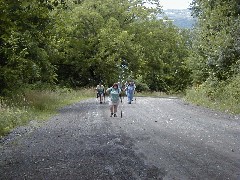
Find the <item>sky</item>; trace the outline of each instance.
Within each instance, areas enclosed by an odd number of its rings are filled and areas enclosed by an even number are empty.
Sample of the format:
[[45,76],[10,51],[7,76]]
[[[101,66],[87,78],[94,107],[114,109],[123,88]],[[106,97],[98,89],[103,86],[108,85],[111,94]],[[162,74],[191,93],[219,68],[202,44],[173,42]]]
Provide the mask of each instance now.
[[160,4],[162,5],[164,10],[167,9],[185,9],[189,8],[189,6],[192,1],[190,0],[159,0]]

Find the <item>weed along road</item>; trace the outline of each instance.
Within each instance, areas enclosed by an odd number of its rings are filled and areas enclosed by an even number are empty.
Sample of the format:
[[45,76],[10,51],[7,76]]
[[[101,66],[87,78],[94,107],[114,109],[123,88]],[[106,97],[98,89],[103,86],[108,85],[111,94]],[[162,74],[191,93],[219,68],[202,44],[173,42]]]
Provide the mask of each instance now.
[[[40,125],[33,121],[27,126],[18,128],[1,140],[0,149],[0,179],[53,179],[120,180],[174,179],[185,180],[191,179],[240,180],[240,116],[221,113],[197,106],[190,105],[177,98],[160,98],[138,97],[136,101],[129,105],[124,98],[123,107],[119,106],[118,117],[110,117],[110,111],[107,103],[99,104],[93,99],[86,100],[66,107],[60,110],[58,115],[54,116],[48,121]],[[122,107],[123,117],[119,116]]]

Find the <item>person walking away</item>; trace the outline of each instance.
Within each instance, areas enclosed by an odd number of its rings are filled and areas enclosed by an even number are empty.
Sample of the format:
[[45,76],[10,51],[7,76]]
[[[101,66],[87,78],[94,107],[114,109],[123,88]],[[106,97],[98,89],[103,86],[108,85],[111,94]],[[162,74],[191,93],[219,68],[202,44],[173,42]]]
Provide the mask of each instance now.
[[125,83],[125,90],[124,88],[125,92],[125,93],[127,97],[127,91],[126,90],[130,83],[127,81]]
[[110,117],[115,116],[113,117],[117,117],[117,113],[116,115],[118,106],[119,104],[120,98],[119,94],[120,96],[121,90],[119,88],[117,83],[114,83],[112,87],[108,88],[106,91],[109,95],[109,100],[110,110],[111,114]]
[[121,89],[121,91],[120,96],[121,94],[120,98],[123,99],[124,99],[125,95],[126,96],[125,88],[125,84],[126,83],[122,82],[122,85],[120,89]]
[[133,99],[133,95],[135,92],[135,86],[133,82],[129,82],[131,83],[125,88],[126,94],[127,92],[128,104],[132,104],[131,103]]
[[104,87],[101,83],[100,81],[99,86],[98,84],[96,88],[97,92],[97,98],[100,97],[100,104],[102,104],[104,93]]

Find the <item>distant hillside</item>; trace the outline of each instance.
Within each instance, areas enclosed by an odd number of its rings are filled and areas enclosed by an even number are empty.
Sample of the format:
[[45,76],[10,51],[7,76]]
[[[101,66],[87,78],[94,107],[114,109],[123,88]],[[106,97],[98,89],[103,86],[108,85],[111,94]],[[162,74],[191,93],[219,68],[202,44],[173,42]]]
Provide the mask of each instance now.
[[188,9],[169,9],[165,10],[162,10],[165,12],[159,16],[159,18],[168,17],[168,19],[173,21],[173,24],[181,28],[185,28],[190,29],[194,27],[196,19],[194,19],[191,15],[191,11]]

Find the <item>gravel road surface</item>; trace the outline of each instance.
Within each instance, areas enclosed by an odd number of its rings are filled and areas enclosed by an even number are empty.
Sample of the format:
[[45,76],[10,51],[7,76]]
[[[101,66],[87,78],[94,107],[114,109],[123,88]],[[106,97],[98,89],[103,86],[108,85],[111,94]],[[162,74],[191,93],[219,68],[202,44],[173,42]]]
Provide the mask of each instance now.
[[[7,136],[0,140],[0,179],[6,180],[11,179],[41,179],[45,180],[60,179],[68,180],[72,179],[81,180],[149,180],[157,179],[174,180],[240,180],[240,116],[226,114],[189,104],[180,99],[174,98],[159,98],[139,97],[131,104],[126,104],[126,98],[119,108],[118,117],[110,117],[108,103],[98,104],[95,99],[90,99],[62,108],[58,114],[45,123],[40,124],[34,121],[27,126],[17,128]],[[123,117],[120,117],[120,109],[122,109]]]

